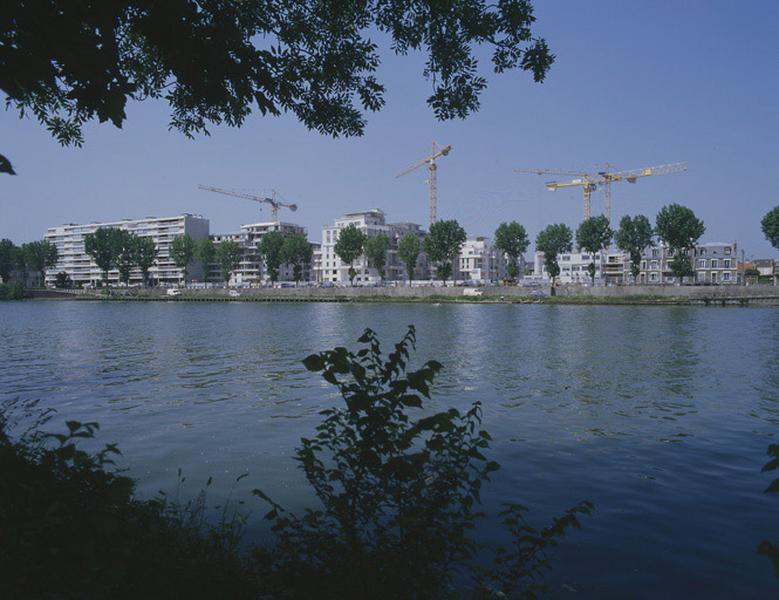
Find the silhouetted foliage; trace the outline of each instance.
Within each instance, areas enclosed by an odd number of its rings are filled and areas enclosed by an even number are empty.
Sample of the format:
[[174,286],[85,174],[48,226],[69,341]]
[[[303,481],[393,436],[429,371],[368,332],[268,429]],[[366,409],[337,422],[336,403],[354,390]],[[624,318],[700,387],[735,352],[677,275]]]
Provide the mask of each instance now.
[[229,240],[223,240],[217,245],[215,254],[216,260],[219,265],[225,282],[229,281],[232,274],[239,266],[243,254],[241,246],[237,242]]
[[481,427],[482,408],[478,402],[464,413],[456,409],[412,418],[412,410],[423,410],[423,398],[430,397],[430,386],[442,366],[433,360],[412,372],[407,367],[416,340],[413,325],[385,360],[376,333],[367,329],[359,341],[366,346],[353,353],[342,347],[306,357],[304,365],[338,388],[345,405],[322,411],[323,419],[312,438],[304,438],[295,455],[321,505],[296,517],[259,490],[253,492],[271,505],[267,515],[279,540],[271,549],[255,551],[260,567],[271,566],[261,577],[277,594],[303,598],[436,598],[454,596],[454,577],[470,570],[472,584],[484,598],[494,593],[532,592],[534,579],[545,566],[545,549],[554,544],[569,526],[579,527],[577,515],[590,512],[592,506],[585,502],[568,511],[549,528],[536,531],[524,519],[525,506],[508,505],[502,515],[514,545],[498,551],[494,568],[475,567],[474,559],[480,547],[470,535],[480,517],[481,487],[500,466],[484,456],[491,438]]
[[119,241],[120,234],[118,229],[113,228],[99,227],[92,233],[85,234],[84,239],[85,251],[92,259],[98,267],[103,272],[103,284],[108,286],[108,274],[111,269],[116,267],[119,252],[120,240]]
[[240,522],[229,519],[219,528],[205,528],[202,516],[202,496],[182,507],[168,501],[162,496],[150,501],[139,501],[133,498],[134,481],[116,471],[112,460],[120,452],[113,443],[92,455],[79,448],[78,442],[92,438],[99,425],[68,420],[66,434],[42,434],[39,427],[50,415],[39,413],[39,422],[15,439],[10,432],[19,426],[8,422],[7,406],[0,413],[0,526],[0,597],[5,598],[245,598],[256,597],[255,584],[237,549]]
[[[681,278],[692,275],[694,271],[692,264],[694,257],[694,250],[700,238],[705,232],[705,224],[697,218],[692,210],[687,207],[677,204],[670,204],[662,208],[656,218],[656,232],[661,239],[668,244],[669,248],[676,253],[671,263],[671,269],[675,276]],[[684,251],[689,252],[685,257]]]
[[58,252],[56,246],[47,240],[40,240],[23,244],[21,247],[21,252],[26,269],[34,271],[39,274],[41,287],[45,287],[45,275],[47,269],[55,266],[58,260]]
[[[762,555],[768,557],[772,562],[777,578],[779,578],[779,546],[763,539],[758,546],[758,552]],[[779,467],[779,444],[770,444],[766,453],[772,458],[762,467],[761,472],[765,472],[776,471]],[[765,490],[766,493],[779,493],[779,478],[773,480]]]
[[54,281],[55,288],[64,289],[73,288],[73,283],[71,278],[69,274],[65,271],[61,271],[56,274]]
[[135,238],[134,251],[134,261],[141,271],[144,286],[149,284],[149,270],[156,262],[158,251],[153,239],[148,236],[138,236]]
[[12,272],[18,268],[18,258],[19,248],[9,239],[2,239],[0,242],[0,278],[3,283],[8,283],[10,280]]
[[[105,0],[93,5],[67,0],[49,0],[45,2],[7,2],[0,14],[0,89],[21,115],[32,113],[61,144],[83,144],[82,126],[93,118],[122,127],[129,99],[163,98],[171,106],[171,127],[191,136],[213,124],[240,126],[255,107],[265,116],[291,112],[309,128],[333,136],[362,135],[365,125],[364,111],[378,111],[384,104],[384,88],[374,76],[380,64],[378,47],[367,35],[387,34],[392,52],[402,55],[419,50],[428,54],[423,74],[432,83],[433,91],[427,101],[439,119],[463,118],[477,109],[486,81],[479,73],[476,47],[483,45],[491,47],[491,61],[497,74],[515,68],[532,72],[535,81],[542,82],[555,57],[543,39],[532,36],[533,8],[529,0],[506,0],[493,5],[479,0],[450,4],[375,1],[330,3],[326,2],[209,0],[197,2],[149,2],[145,0]],[[0,154],[0,172],[13,173],[12,165]]]

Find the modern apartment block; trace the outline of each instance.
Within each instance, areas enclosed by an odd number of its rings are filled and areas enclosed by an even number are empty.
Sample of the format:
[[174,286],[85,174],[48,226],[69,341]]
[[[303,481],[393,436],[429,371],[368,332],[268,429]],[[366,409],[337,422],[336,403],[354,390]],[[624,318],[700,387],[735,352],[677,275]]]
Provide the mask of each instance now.
[[[589,283],[591,278],[588,268],[589,264],[594,260],[596,268],[595,277],[596,282],[602,281],[604,253],[596,253],[593,260],[592,254],[585,252],[578,252],[576,253],[564,253],[559,255],[557,260],[560,267],[560,272],[556,280],[563,284],[574,283]],[[542,278],[546,280],[551,279],[546,268],[545,256],[543,252],[536,252],[534,258],[534,274],[541,274]]]
[[[506,276],[507,261],[505,255],[494,246],[490,239],[483,237],[468,238],[462,247],[455,266],[455,280],[486,282],[503,280]],[[524,258],[520,256],[519,273],[524,273]]]
[[[46,272],[46,285],[52,285],[57,272],[65,271],[76,285],[101,281],[103,274],[84,249],[84,235],[95,232],[99,227],[124,229],[142,237],[152,237],[158,251],[156,264],[150,269],[150,278],[160,283],[182,283],[184,278],[183,270],[175,266],[169,254],[170,243],[176,236],[186,234],[196,240],[209,236],[209,220],[197,215],[184,214],[170,217],[149,217],[141,219],[126,219],[109,222],[82,224],[68,224],[48,229],[44,238],[57,247],[59,257],[57,265]],[[141,282],[141,274],[139,269],[133,269],[130,284]],[[109,283],[118,283],[118,270],[110,270],[109,275]],[[187,274],[197,276],[199,267],[194,264]]]
[[[385,213],[377,208],[361,212],[349,213],[335,220],[333,224],[323,228],[321,250],[314,256],[320,267],[315,279],[321,282],[349,282],[349,265],[342,262],[335,252],[335,245],[342,229],[353,224],[367,236],[371,237],[384,233],[389,239],[390,243],[385,270],[385,280],[403,280],[407,278],[405,265],[397,257],[397,248],[399,240],[408,233],[418,236],[422,242],[425,234],[420,225],[412,223],[387,223]],[[375,269],[370,267],[366,258],[362,256],[355,261],[353,266],[356,272],[355,283],[361,284],[377,282],[379,277]],[[415,272],[415,279],[426,279],[428,275],[427,263],[424,253],[420,253]]]
[[[687,255],[693,266],[695,282],[702,284],[738,284],[738,266],[737,243],[705,243],[697,246],[692,256]],[[654,246],[646,248],[642,254],[641,269],[637,282],[644,284],[676,283],[677,279],[671,270],[671,263],[675,254],[664,243],[659,243]]]
[[[694,256],[689,257],[695,273],[694,278],[696,283],[703,284],[725,285],[739,283],[737,243],[705,243],[695,247]],[[671,269],[671,263],[675,254],[663,242],[646,248],[642,253],[637,283],[645,285],[664,284],[675,284],[677,280]],[[596,269],[595,278],[596,283],[617,284],[632,282],[629,256],[624,253],[616,251],[604,251],[594,255]],[[585,283],[591,281],[587,268],[592,259],[589,253],[562,253],[558,258],[560,269],[558,280],[561,284],[572,283]],[[550,279],[545,267],[543,253],[536,252],[534,272],[546,280]]]
[[[210,236],[215,245],[227,240],[234,241],[242,247],[243,255],[238,269],[231,274],[229,285],[259,285],[268,283],[270,280],[262,258],[258,250],[258,245],[265,234],[272,231],[279,231],[285,234],[306,233],[305,228],[295,224],[275,221],[241,225],[239,233],[217,234]],[[224,277],[218,264],[214,263],[209,266],[207,280],[211,282],[224,282]],[[281,265],[279,276],[279,281],[293,281],[293,268],[288,265]],[[304,269],[303,280],[307,281],[312,279],[313,273],[313,260],[312,265]],[[313,244],[315,250],[319,249],[317,244]]]

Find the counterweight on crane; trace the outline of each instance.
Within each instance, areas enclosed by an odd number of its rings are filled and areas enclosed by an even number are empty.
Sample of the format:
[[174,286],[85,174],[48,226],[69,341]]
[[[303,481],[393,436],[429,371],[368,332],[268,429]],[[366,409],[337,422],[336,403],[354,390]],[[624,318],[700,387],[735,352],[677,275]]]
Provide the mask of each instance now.
[[675,163],[622,171],[610,171],[606,170],[593,173],[547,169],[514,169],[515,172],[523,173],[565,175],[576,178],[566,182],[549,182],[545,184],[551,192],[561,188],[574,187],[582,187],[584,204],[584,219],[591,217],[591,195],[599,186],[604,192],[604,214],[611,222],[611,184],[615,182],[626,181],[633,184],[641,177],[664,175],[680,172],[687,170],[687,163]]
[[256,202],[269,204],[271,208],[272,221],[278,222],[278,214],[279,208],[287,208],[294,212],[297,210],[297,205],[293,203],[287,203],[277,200],[277,194],[274,190],[271,197],[258,196],[238,191],[225,189],[201,184],[198,187],[199,189],[250,200]]
[[400,177],[409,173],[427,164],[429,174],[427,179],[429,195],[429,226],[437,221],[437,170],[436,161],[449,153],[452,147],[450,144],[438,149],[436,142],[432,142],[432,155],[418,161],[397,175],[396,177]]

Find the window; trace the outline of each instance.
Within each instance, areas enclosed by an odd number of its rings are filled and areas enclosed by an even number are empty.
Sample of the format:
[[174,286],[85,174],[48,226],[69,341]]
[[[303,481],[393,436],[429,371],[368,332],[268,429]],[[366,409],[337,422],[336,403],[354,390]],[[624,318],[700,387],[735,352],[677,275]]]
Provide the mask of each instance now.
[[650,269],[655,270],[659,269],[659,265],[658,261],[654,260],[650,262]]
[[570,256],[568,255],[563,255],[561,258],[562,261],[570,261]]
[[583,259],[581,260],[590,260],[590,256],[587,254],[582,254],[581,258]]
[[716,259],[712,259],[711,262],[711,268],[718,268],[718,260]]
[[641,269],[646,270],[647,262],[648,261],[642,261],[641,264]]
[[652,256],[653,258],[657,258],[659,255],[659,250],[657,249],[653,249],[652,252]]
[[724,272],[723,275],[723,281],[730,281],[731,279],[731,273],[729,272]]
[[706,250],[705,248],[701,248],[700,250],[700,254],[701,256],[705,256],[706,254]]
[[729,259],[724,259],[723,262],[723,267],[726,268],[730,268],[731,266],[731,260]]
[[731,255],[731,247],[725,247],[724,252],[725,255]]
[[704,259],[699,259],[697,262],[697,266],[700,268],[705,268],[706,266],[706,260]]
[[650,281],[657,281],[658,276],[657,273],[650,273],[650,278],[649,276]]

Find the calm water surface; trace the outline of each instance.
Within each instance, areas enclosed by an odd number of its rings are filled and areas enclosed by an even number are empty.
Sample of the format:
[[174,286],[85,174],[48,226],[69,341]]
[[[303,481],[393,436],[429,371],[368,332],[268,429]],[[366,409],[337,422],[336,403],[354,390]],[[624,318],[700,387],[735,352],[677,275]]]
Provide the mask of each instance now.
[[[101,442],[118,442],[143,495],[174,488],[179,466],[188,477],[185,492],[195,493],[210,475],[215,476],[215,501],[226,494],[239,474],[250,473],[232,492],[253,510],[253,527],[261,531],[264,507],[250,498],[249,490],[259,486],[286,506],[301,506],[309,496],[291,455],[300,437],[313,431],[319,410],[338,401],[329,386],[299,363],[307,354],[339,345],[352,345],[365,327],[375,328],[388,348],[414,322],[418,333],[417,362],[434,358],[446,365],[434,390],[433,407],[466,406],[479,399],[484,403],[485,425],[495,439],[491,455],[503,465],[484,497],[490,508],[513,499],[531,507],[530,517],[537,525],[583,498],[595,502],[597,511],[556,552],[551,580],[569,585],[581,597],[616,598],[693,597],[779,597],[779,584],[768,561],[755,552],[760,539],[779,541],[779,497],[762,493],[771,478],[760,473],[767,446],[779,437],[779,309],[477,305],[403,305],[116,303],[38,301],[0,303],[0,400],[39,398],[58,411],[57,419],[99,420]],[[497,530],[488,522],[481,533],[491,538]]]

